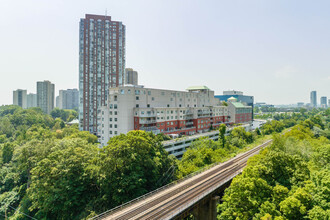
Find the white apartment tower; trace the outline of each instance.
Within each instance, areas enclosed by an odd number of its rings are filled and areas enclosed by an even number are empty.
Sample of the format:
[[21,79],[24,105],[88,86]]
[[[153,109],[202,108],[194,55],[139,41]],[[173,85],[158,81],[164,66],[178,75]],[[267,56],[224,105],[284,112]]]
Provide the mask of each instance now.
[[28,94],[27,95],[27,108],[37,107],[37,94],[30,93]]
[[17,105],[25,109],[26,107],[27,109],[27,90],[23,90],[20,89],[13,91],[13,104],[16,105]]
[[49,81],[39,81],[41,82],[37,82],[37,107],[40,107],[46,114],[50,114],[50,112],[54,109],[55,89],[55,85],[53,84]]

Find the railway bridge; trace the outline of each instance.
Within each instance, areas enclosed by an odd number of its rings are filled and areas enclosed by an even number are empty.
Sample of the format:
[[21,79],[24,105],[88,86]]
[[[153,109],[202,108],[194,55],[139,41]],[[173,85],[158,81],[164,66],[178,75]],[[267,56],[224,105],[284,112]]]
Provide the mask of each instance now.
[[208,220],[216,219],[216,207],[219,200],[219,195],[230,183],[233,178],[240,173],[246,164],[248,158],[258,153],[262,147],[264,147],[270,144],[272,140],[270,140],[262,144],[223,163],[215,165],[194,175],[189,176],[178,182],[175,182],[133,200],[127,203],[105,212],[91,219],[117,219],[121,220],[134,219],[181,219],[191,214],[197,219]]

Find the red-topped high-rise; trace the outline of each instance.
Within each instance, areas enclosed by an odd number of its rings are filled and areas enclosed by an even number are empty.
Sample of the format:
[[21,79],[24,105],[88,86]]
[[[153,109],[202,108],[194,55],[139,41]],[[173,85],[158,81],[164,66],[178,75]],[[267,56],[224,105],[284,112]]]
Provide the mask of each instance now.
[[85,14],[85,18],[80,19],[79,42],[79,88],[80,92],[79,103],[79,126],[80,130],[85,130],[95,134],[97,133],[97,114],[99,110],[99,107],[105,105],[108,96],[109,88],[124,85],[125,61],[125,25],[118,21],[112,21],[110,16]]

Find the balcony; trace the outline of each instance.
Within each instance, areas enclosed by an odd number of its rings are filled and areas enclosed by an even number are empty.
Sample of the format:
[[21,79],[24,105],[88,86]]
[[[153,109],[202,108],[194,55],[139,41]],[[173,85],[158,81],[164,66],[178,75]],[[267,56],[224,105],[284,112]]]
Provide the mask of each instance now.
[[186,114],[184,117],[184,119],[189,120],[189,119],[193,119],[193,116],[191,115],[187,116]]
[[139,124],[152,124],[156,123],[156,120],[141,120],[140,119]]
[[139,117],[143,118],[146,117],[156,117],[156,113],[152,113],[150,114],[139,114]]
[[164,131],[164,133],[168,133],[180,131],[184,131],[192,129],[196,129],[196,127],[185,127],[187,128],[176,129]]
[[140,127],[139,130],[142,130],[148,132],[153,132],[155,134],[159,134],[160,132],[160,131],[156,126],[152,126],[150,127]]
[[185,125],[193,125],[193,122],[186,122]]

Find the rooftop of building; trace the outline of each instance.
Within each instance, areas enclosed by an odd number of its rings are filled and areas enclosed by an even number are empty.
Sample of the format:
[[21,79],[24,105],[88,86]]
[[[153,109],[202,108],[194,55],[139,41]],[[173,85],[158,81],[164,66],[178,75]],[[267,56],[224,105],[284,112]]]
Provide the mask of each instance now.
[[[110,90],[117,90],[121,88],[129,88],[129,87],[133,88],[149,90],[158,90],[163,91],[180,92],[187,93],[197,91],[204,91],[206,90],[213,91],[206,86],[195,86],[189,87],[186,91],[176,90],[167,89],[157,88],[149,88],[145,87],[142,85],[124,84],[124,85],[117,87],[110,88]],[[191,88],[193,89],[190,89]]]
[[231,102],[231,105],[232,103],[235,107],[236,108],[253,108],[250,106],[244,105],[243,103],[239,102]]
[[206,86],[191,86],[192,87],[188,87],[186,90],[190,91],[193,90],[211,90]]

